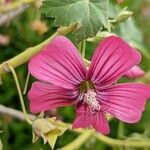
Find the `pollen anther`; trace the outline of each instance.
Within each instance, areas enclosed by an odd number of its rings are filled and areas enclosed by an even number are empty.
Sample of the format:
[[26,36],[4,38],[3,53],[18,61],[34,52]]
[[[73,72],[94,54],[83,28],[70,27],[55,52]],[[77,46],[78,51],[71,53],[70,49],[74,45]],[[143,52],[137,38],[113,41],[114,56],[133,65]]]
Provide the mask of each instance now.
[[95,110],[99,111],[101,108],[101,107],[98,100],[97,101],[96,95],[97,95],[95,91],[91,89],[89,89],[84,95],[84,102],[87,103],[92,110],[93,111],[97,111]]

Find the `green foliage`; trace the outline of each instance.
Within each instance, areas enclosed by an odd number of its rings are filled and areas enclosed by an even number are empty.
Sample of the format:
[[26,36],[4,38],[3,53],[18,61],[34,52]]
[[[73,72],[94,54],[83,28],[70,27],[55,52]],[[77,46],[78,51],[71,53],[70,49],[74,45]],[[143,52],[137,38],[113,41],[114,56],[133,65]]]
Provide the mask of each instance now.
[[116,33],[118,33],[118,35],[122,37],[129,42],[132,42],[130,43],[134,42],[138,44],[142,43],[143,39],[142,40],[142,35],[140,31],[135,24],[134,20],[130,18],[129,20],[128,18],[128,20],[124,22],[119,24],[118,30],[116,30]]
[[89,37],[95,36],[97,32],[103,28],[103,25],[106,29],[107,28],[108,18],[107,14],[108,4],[108,0],[90,0],[92,1],[86,0],[45,0],[41,8],[41,12],[47,16],[48,17],[55,18],[54,24],[56,25],[54,26],[67,26],[73,23],[78,23],[79,25],[78,29],[75,31],[77,38],[78,41],[83,41],[81,40],[86,39]]

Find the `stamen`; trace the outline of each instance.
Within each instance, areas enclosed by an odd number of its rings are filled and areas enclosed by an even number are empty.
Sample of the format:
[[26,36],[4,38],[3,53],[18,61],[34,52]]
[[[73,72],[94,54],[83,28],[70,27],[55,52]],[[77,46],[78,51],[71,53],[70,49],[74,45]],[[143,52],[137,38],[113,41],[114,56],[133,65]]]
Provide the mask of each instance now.
[[92,110],[93,111],[97,111],[95,110],[99,111],[101,108],[101,107],[98,100],[97,101],[96,95],[97,95],[95,91],[92,89],[88,89],[87,93],[84,94],[84,102],[87,103]]
[[94,128],[91,124],[88,129],[91,130]]

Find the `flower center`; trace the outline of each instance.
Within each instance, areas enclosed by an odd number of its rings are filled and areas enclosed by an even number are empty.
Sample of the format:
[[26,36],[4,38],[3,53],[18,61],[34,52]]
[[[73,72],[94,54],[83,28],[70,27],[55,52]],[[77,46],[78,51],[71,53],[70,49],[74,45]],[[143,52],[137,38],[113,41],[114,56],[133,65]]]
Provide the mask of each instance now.
[[86,93],[84,95],[83,101],[88,104],[88,105],[91,109],[93,111],[98,111],[102,108],[101,107],[98,100],[97,101],[96,95],[97,95],[95,91],[92,89],[88,89]]
[[81,95],[80,100],[83,100],[84,104],[85,102],[93,112],[100,111],[101,107],[99,102],[96,97],[97,95],[96,91],[95,93],[95,88],[93,82],[89,80],[86,80],[82,82],[80,86],[80,91]]

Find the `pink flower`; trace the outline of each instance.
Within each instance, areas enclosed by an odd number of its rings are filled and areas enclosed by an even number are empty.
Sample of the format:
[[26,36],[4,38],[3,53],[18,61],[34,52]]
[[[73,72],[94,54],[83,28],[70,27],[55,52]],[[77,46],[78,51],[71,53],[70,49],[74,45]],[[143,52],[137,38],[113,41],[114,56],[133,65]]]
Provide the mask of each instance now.
[[136,66],[133,66],[130,70],[125,73],[125,77],[126,76],[130,78],[134,78],[143,76],[145,73],[139,66],[135,65]]
[[67,38],[62,36],[58,36],[44,48],[42,52],[33,57],[29,63],[29,70],[32,75],[39,80],[33,83],[31,89],[28,94],[30,102],[30,106],[31,112],[36,113],[43,111],[47,111],[61,106],[75,105],[77,114],[76,118],[73,124],[73,128],[85,127],[93,127],[98,131],[104,134],[109,133],[109,126],[105,114],[108,113],[121,120],[128,123],[134,123],[140,120],[145,105],[146,99],[150,98],[150,86],[142,84],[134,83],[115,84],[117,80],[123,76],[129,69],[140,62],[141,56],[139,52],[131,48],[128,44],[118,37],[112,36],[107,38],[100,43],[97,48],[92,59],[91,64],[88,70],[87,70],[81,57],[78,51],[74,45]]

